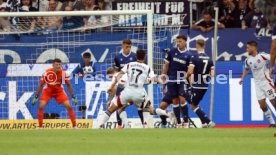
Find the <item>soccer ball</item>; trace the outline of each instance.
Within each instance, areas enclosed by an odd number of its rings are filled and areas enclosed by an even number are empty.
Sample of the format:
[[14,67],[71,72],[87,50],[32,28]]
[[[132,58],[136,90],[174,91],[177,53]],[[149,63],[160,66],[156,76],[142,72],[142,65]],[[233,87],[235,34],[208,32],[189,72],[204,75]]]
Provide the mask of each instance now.
[[83,68],[84,74],[92,74],[94,71],[92,67],[93,66],[86,66]]

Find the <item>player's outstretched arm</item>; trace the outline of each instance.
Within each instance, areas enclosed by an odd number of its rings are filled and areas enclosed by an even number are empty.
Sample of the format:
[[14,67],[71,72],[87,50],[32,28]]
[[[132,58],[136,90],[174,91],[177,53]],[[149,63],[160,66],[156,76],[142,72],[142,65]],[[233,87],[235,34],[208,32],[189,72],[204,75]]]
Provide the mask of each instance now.
[[276,58],[276,39],[275,39],[273,40],[272,41],[272,42],[270,54],[270,75],[271,77],[274,71],[274,66]]
[[37,88],[37,92],[36,90],[35,96],[32,101],[32,105],[33,105],[37,102],[38,98],[39,95],[43,87],[43,84],[41,83],[40,82]]
[[169,68],[169,62],[165,62],[162,73],[161,78],[161,79],[165,84],[166,80],[166,76],[168,72]]
[[119,72],[119,73],[112,84],[111,84],[110,88],[108,88],[107,92],[111,92],[112,88],[113,90],[114,88],[115,87],[117,83],[125,73],[123,70],[125,67]]
[[240,81],[239,84],[242,85],[245,77],[248,75],[249,69],[250,68],[245,68],[244,72],[243,73]]
[[67,82],[66,84],[70,94],[71,94],[71,96],[75,105],[79,104],[78,103],[78,101],[74,94],[74,91],[72,86],[71,83]]

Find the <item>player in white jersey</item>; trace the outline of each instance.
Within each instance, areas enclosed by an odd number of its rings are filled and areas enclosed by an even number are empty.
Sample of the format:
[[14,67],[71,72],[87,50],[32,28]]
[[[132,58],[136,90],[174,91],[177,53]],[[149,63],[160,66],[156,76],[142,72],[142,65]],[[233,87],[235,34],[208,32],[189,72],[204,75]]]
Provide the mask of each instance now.
[[148,78],[150,78],[152,82],[153,81],[157,82],[157,79],[156,79],[153,71],[149,66],[144,63],[146,52],[143,50],[137,50],[136,55],[137,61],[135,62],[131,62],[123,67],[117,77],[115,81],[108,90],[108,92],[111,92],[115,88],[117,83],[120,79],[125,73],[128,77],[128,81],[125,87],[125,88],[117,98],[117,102],[113,103],[112,101],[111,105],[100,120],[99,127],[102,128],[104,127],[104,123],[108,120],[112,113],[121,108],[127,106],[131,104],[135,104],[138,107],[146,108],[150,108],[150,113],[153,115],[163,115],[168,116],[168,115],[165,110],[157,109],[153,109],[148,103],[150,102],[145,102],[146,100],[146,92],[144,88],[144,85],[148,82]]
[[274,71],[274,66],[276,58],[276,22],[273,29],[272,37],[272,41],[270,55],[271,55],[270,64],[270,75],[271,77]]
[[247,75],[250,69],[252,70],[253,78],[254,76],[255,87],[257,98],[260,105],[260,107],[269,121],[270,123],[270,127],[275,127],[275,122],[272,115],[270,110],[267,108],[266,99],[267,97],[270,101],[271,103],[275,108],[275,103],[274,86],[273,82],[269,75],[269,71],[267,67],[270,58],[269,54],[263,53],[258,53],[257,48],[257,42],[255,41],[249,41],[247,44],[247,51],[249,56],[248,57],[245,61],[245,70],[239,83],[242,85],[244,79]]

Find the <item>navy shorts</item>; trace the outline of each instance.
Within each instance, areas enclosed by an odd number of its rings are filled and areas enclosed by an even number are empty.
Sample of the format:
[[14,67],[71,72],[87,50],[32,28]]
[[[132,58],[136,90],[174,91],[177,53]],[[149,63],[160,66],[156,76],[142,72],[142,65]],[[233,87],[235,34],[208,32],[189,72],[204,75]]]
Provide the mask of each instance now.
[[124,88],[117,87],[116,94],[116,96],[119,96],[124,89]]
[[195,106],[199,105],[200,101],[202,100],[204,96],[207,91],[207,89],[192,89],[192,93],[191,100],[192,103],[190,104],[197,105]]
[[167,92],[164,97],[163,96],[162,102],[166,102],[168,104],[172,104],[172,99],[168,92]]
[[185,82],[168,82],[167,85],[167,90],[172,99],[179,98],[177,97],[181,96],[185,97]]

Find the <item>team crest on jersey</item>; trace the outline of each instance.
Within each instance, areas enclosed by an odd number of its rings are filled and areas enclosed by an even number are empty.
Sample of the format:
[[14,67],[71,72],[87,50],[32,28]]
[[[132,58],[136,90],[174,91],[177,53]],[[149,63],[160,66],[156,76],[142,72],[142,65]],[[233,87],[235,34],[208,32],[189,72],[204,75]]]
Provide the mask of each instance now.
[[175,55],[178,55],[176,52]]
[[130,62],[131,61],[134,59],[130,58]]
[[123,61],[122,57],[120,60],[121,61]]
[[257,61],[259,64],[261,62],[259,58]]

